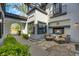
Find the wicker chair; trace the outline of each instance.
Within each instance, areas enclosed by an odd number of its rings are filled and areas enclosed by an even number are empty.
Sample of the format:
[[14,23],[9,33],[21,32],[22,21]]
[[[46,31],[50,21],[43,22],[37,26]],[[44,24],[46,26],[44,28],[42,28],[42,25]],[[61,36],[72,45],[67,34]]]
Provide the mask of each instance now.
[[50,41],[54,40],[55,37],[50,35],[51,34],[46,34],[45,37],[46,41]]

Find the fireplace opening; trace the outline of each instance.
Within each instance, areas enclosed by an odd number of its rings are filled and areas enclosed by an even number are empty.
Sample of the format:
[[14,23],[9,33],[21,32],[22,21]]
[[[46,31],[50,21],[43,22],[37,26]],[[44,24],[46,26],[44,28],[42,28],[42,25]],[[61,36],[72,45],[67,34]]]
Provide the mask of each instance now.
[[53,34],[64,34],[64,27],[54,27],[53,30]]

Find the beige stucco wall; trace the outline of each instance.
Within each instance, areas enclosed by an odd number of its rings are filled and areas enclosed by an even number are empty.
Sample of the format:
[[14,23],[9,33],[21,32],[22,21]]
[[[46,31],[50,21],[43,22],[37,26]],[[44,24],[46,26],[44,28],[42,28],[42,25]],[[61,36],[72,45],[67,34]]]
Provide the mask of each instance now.
[[35,11],[32,11],[29,15],[28,13],[28,18],[26,22],[25,29],[23,31],[24,34],[27,34],[28,32],[28,27],[27,29],[28,23],[29,23],[34,21],[35,24],[35,18],[36,19],[35,15]]
[[[71,23],[69,19],[65,19],[65,20],[56,21],[50,22],[50,25],[48,25],[53,27],[54,26],[66,26],[71,24],[69,23]],[[58,23],[60,24],[57,24]]]
[[73,5],[72,6],[72,10],[71,8],[72,13],[71,20],[71,34],[70,32],[72,40],[74,42],[79,42],[79,28],[74,27],[75,22],[76,23],[79,23],[79,4],[78,3]]
[[65,28],[64,29],[64,34],[66,34],[70,35],[70,29],[71,28],[67,27]]
[[29,14],[28,15],[27,23],[34,21],[35,21],[35,11],[33,11]]
[[36,13],[35,17],[36,15],[36,20],[39,21],[46,23],[48,23],[48,15],[45,14],[37,10],[36,9]]

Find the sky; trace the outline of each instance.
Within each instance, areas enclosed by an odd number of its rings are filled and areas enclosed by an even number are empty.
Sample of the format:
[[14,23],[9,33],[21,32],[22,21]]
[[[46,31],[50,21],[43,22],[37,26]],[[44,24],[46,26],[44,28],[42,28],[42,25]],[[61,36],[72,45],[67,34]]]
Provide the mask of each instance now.
[[6,6],[6,12],[18,15],[23,15],[23,13],[12,6],[17,5],[18,5],[19,7],[20,3],[7,3]]

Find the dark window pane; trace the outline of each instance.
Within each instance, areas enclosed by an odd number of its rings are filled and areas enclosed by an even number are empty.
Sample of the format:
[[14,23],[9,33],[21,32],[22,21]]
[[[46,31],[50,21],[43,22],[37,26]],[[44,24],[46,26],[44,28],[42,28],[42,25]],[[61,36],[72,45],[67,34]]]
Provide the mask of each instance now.
[[66,12],[67,8],[66,10],[67,6],[66,4],[62,4],[62,13],[66,13]]
[[2,37],[1,32],[1,22],[0,25],[0,39]]
[[61,4],[55,3],[53,7],[54,9],[54,14],[60,13],[60,5]]
[[3,18],[1,11],[0,13],[0,38],[2,38],[3,30],[3,19],[2,16]]
[[54,3],[53,6],[53,16],[58,16],[66,14],[66,7],[67,9],[66,4],[58,3]]
[[46,33],[47,29],[46,31],[46,24],[41,22],[39,22],[37,26],[38,27],[37,32],[38,34],[42,34]]

